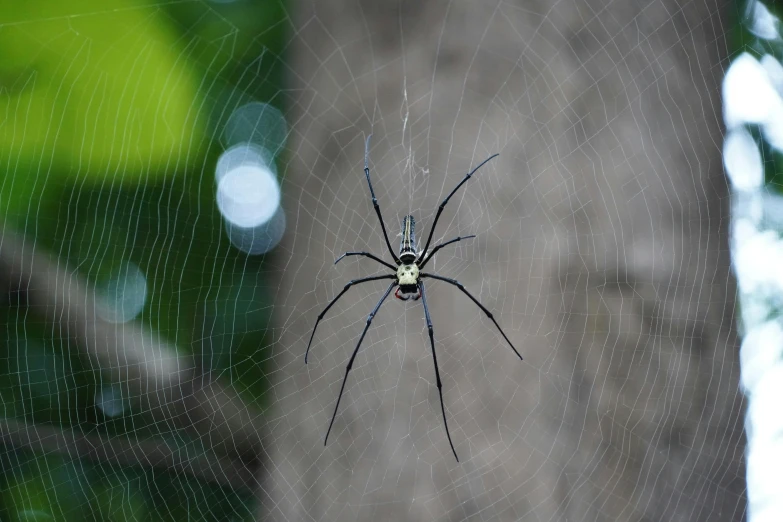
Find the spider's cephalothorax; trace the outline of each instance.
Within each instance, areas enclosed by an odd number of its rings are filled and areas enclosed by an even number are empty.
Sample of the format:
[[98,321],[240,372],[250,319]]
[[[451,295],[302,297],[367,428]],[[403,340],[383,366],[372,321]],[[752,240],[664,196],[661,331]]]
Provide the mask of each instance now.
[[417,254],[415,250],[415,222],[412,215],[405,216],[402,222],[402,237],[399,258],[395,253],[391,246],[377,200],[371,183],[368,163],[370,136],[365,142],[365,164],[364,171],[368,184],[374,209],[379,219],[385,242],[393,260],[394,265],[368,252],[347,252],[336,260],[335,264],[347,256],[362,256],[373,259],[394,272],[352,280],[343,289],[326,307],[318,316],[310,338],[305,356],[306,363],[317,326],[327,312],[351,286],[362,283],[386,279],[392,281],[383,295],[367,318],[366,324],[346,367],[344,376],[332,418],[324,442],[325,446],[335,419],[348,376],[363,340],[375,315],[394,287],[398,287],[395,296],[403,300],[422,300],[434,364],[436,383],[438,389],[446,433],[455,458],[459,461],[450,436],[443,400],[442,385],[436,355],[433,328],[422,278],[429,278],[448,283],[456,287],[475,303],[494,324],[521,361],[522,357],[502,330],[490,311],[486,308],[457,280],[421,271],[438,250],[449,245],[475,236],[474,235],[459,237],[438,244],[428,253],[429,246],[438,220],[448,201],[467,180],[487,162],[498,155],[494,154],[470,171],[442,202],[439,206],[423,250]]

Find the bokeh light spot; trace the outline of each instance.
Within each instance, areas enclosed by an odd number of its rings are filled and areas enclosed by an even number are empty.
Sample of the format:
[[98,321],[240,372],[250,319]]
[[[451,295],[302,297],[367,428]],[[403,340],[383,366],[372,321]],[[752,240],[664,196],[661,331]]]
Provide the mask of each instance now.
[[103,306],[99,307],[99,312],[104,319],[111,322],[122,323],[132,320],[141,312],[145,304],[147,295],[147,280],[140,268],[134,264],[129,262],[123,264],[110,278],[103,286],[101,293],[101,302]]
[[783,113],[783,102],[764,68],[754,57],[747,53],[743,53],[733,61],[725,75],[723,83],[724,117],[727,127],[731,129],[744,123],[765,123],[770,120],[770,115],[778,106]]
[[123,414],[127,407],[127,402],[123,397],[123,389],[119,384],[102,387],[96,394],[95,401],[97,407],[108,417],[115,417]]
[[224,128],[223,141],[227,148],[239,143],[248,142],[256,144],[271,152],[272,156],[276,157],[282,149],[287,139],[288,129],[286,121],[282,113],[272,105],[260,102],[251,102],[237,108],[229,118]]
[[256,227],[269,221],[280,206],[280,189],[276,179],[269,169],[259,166],[243,165],[226,173],[219,182],[217,194],[217,202],[221,213],[226,220],[233,225],[246,228]]
[[760,151],[755,141],[748,131],[743,128],[737,128],[727,134],[724,144],[724,164],[728,175],[735,189],[742,191],[754,190],[760,187],[764,180],[763,164]]

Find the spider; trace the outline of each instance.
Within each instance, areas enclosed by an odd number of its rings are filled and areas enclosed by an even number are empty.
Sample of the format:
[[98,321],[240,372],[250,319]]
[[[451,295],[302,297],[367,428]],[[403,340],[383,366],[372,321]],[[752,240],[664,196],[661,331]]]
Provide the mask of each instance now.
[[439,218],[447,203],[460,187],[467,182],[476,171],[499,154],[494,154],[482,162],[468,173],[443,201],[439,206],[423,250],[417,253],[415,249],[415,221],[412,215],[405,216],[402,221],[401,244],[398,257],[394,252],[389,240],[376,196],[371,183],[368,163],[370,139],[373,135],[368,135],[365,145],[365,162],[364,171],[368,184],[373,206],[380,222],[386,244],[396,266],[391,264],[368,252],[346,252],[336,260],[335,264],[347,256],[361,256],[369,258],[391,269],[394,273],[373,276],[352,280],[345,285],[343,289],[325,308],[318,316],[309,341],[305,356],[306,364],[313,339],[318,325],[328,311],[352,286],[367,282],[387,279],[393,280],[366,320],[366,324],[347,365],[341,388],[324,441],[325,446],[334,422],[345,387],[346,381],[362,342],[376,314],[395,286],[395,297],[402,300],[422,300],[429,335],[437,385],[446,433],[455,459],[459,462],[450,434],[443,400],[442,385],[436,355],[433,328],[427,301],[423,279],[428,278],[438,280],[455,286],[471,299],[496,326],[498,330],[520,360],[523,359],[501,328],[489,310],[485,307],[457,280],[421,271],[439,250],[451,244],[477,236],[471,235],[455,238],[436,245],[430,252],[429,247]]

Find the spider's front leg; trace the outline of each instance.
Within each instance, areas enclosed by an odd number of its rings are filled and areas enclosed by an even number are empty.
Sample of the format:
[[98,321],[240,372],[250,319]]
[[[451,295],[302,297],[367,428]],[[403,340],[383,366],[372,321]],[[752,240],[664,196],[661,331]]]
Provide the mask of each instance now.
[[439,206],[432,224],[431,226],[429,235],[424,247],[417,260],[420,264],[426,257],[433,235],[436,226],[440,216],[451,197],[457,192],[459,188],[469,180],[472,175],[488,162],[499,155],[497,152],[485,160],[469,172],[466,175],[448,195]]
[[365,145],[365,163],[364,170],[368,184],[374,209],[377,215],[381,225],[384,238],[390,253],[396,264],[400,262],[400,261],[390,244],[385,225],[375,193],[370,179],[369,160],[369,146],[372,135],[371,133],[367,138]]
[[436,245],[423,261],[419,262],[417,261],[419,268],[423,269],[425,265],[429,262],[438,251],[444,247],[462,240],[476,237],[476,235],[469,235],[467,236],[459,236],[455,238],[445,242]]

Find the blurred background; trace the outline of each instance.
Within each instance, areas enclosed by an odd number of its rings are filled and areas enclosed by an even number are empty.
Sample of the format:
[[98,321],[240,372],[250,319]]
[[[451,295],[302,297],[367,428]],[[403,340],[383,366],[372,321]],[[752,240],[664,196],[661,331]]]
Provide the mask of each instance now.
[[[133,0],[0,3],[0,407],[0,521],[368,520],[775,521],[783,519],[783,424],[776,412],[783,382],[781,310],[779,168],[783,143],[783,47],[777,2],[581,0],[539,1],[203,0],[148,2]],[[389,256],[363,173],[365,139],[372,133],[368,165],[393,248],[403,215],[415,215],[419,240],[425,240],[440,202],[474,165],[499,152],[456,194],[444,211],[432,241],[477,235],[440,251],[428,269],[462,282],[491,312],[525,359],[520,363],[488,318],[458,289],[433,281],[427,286],[449,427],[460,462],[454,460],[444,428],[422,302],[386,300],[363,341],[326,446],[323,442],[351,353],[387,282],[352,287],[319,323],[307,365],[303,356],[317,317],[349,280],[385,272],[374,261],[353,256],[333,264],[347,250]]]

